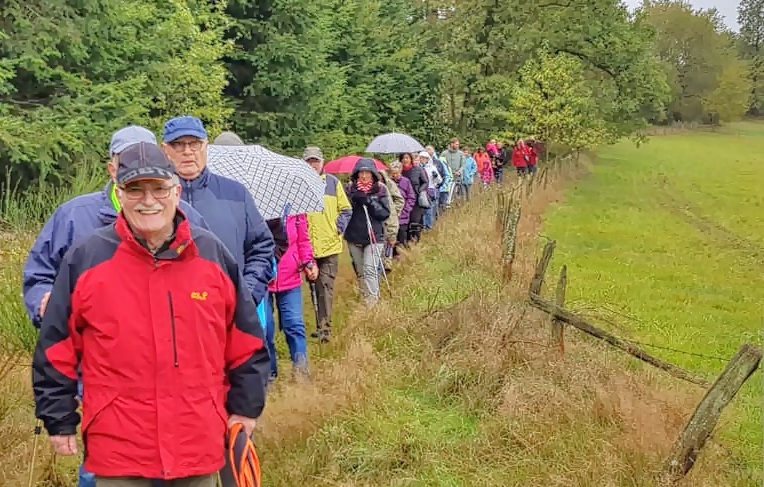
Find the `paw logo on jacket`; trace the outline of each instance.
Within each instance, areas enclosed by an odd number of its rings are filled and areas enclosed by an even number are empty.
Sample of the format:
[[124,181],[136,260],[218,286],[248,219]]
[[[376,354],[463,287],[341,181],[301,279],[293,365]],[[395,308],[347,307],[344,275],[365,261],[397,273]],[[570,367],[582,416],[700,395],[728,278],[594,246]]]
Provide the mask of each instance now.
[[191,299],[201,301],[206,301],[209,294],[205,291],[200,293],[198,292],[192,292],[191,295]]

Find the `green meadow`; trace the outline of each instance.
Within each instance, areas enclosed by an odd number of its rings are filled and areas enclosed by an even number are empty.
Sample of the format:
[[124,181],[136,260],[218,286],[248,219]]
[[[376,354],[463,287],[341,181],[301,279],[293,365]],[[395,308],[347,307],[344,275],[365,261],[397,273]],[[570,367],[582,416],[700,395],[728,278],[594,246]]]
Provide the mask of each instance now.
[[[639,148],[627,141],[601,151],[591,173],[566,192],[563,200],[546,215],[543,233],[558,242],[554,266],[568,265],[568,306],[592,318],[617,335],[647,344],[644,348],[658,356],[713,380],[745,341],[760,345],[764,321],[764,287],[761,283],[764,264],[764,123],[744,122],[721,129],[655,137]],[[761,475],[762,441],[762,375],[754,374],[725,414],[715,436],[756,475]]]

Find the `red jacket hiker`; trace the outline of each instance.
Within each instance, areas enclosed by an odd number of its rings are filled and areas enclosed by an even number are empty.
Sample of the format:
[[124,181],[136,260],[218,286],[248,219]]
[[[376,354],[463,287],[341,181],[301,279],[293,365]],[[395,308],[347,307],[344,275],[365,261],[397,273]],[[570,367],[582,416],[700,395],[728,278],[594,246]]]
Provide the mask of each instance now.
[[512,153],[512,163],[515,168],[524,168],[528,166],[528,162],[531,155],[528,146],[522,143],[518,142]]
[[85,468],[97,476],[172,479],[214,474],[223,467],[228,416],[234,414],[252,418],[259,418],[264,406],[269,360],[252,295],[244,283],[236,262],[219,239],[206,230],[190,227],[183,214],[178,211],[176,236],[171,246],[152,255],[134,237],[121,213],[115,225],[102,228],[76,245],[65,256],[50,297],[33,360],[33,378],[37,417],[41,419],[50,435],[73,435],[80,420],[77,410],[77,369],[81,364],[84,389],[82,430],[86,451]]
[[526,146],[528,150],[529,158],[530,159],[528,165],[531,166],[536,166],[538,163],[539,155],[537,149],[532,146]]

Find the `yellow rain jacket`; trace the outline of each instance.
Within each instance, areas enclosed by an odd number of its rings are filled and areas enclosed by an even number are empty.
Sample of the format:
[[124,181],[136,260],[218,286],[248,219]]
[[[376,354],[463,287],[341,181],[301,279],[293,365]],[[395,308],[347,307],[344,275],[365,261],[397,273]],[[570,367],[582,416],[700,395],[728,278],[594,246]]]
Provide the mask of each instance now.
[[326,182],[325,188],[324,201],[325,208],[323,212],[308,213],[309,231],[310,238],[314,251],[314,255],[316,259],[343,253],[343,234],[348,224],[352,214],[352,207],[339,180],[335,176],[328,174],[321,174],[322,179]]

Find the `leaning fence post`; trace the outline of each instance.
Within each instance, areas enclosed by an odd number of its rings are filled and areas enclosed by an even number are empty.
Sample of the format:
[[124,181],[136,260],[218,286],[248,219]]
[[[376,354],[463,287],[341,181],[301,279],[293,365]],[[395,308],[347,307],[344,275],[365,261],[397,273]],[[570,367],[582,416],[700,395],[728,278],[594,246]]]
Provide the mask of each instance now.
[[685,476],[692,469],[701,450],[717,424],[723,410],[734,397],[746,381],[757,369],[762,357],[762,350],[752,345],[746,343],[730,361],[724,371],[710,388],[698,405],[693,415],[687,423],[682,433],[676,441],[666,464],[666,468],[670,481],[677,481]]
[[540,296],[546,272],[553,255],[556,245],[556,240],[550,240],[544,247],[542,256],[539,261],[538,261],[530,287],[530,294]]
[[[564,323],[555,317],[552,317],[551,326],[551,336],[552,344],[557,346],[561,355],[564,354]],[[566,294],[567,280],[567,266],[564,264],[561,270],[556,292],[556,303],[560,308],[564,307]]]

